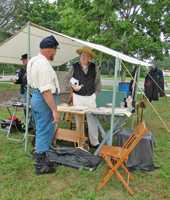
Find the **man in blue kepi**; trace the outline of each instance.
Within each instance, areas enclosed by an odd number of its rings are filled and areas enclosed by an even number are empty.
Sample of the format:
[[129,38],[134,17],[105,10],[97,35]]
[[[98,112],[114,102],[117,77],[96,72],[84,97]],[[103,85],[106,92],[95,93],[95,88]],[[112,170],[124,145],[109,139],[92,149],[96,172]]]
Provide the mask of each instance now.
[[28,85],[29,84],[33,90],[33,96],[31,99],[31,106],[33,114],[35,119],[36,127],[36,137],[35,142],[36,152],[36,156],[35,173],[38,175],[49,173],[52,173],[56,171],[52,163],[48,162],[45,152],[49,150],[51,141],[53,140],[55,129],[55,125],[59,119],[59,115],[57,111],[57,102],[58,94],[60,91],[58,80],[56,74],[49,61],[53,61],[59,44],[52,34],[51,35],[43,39],[39,45],[40,49],[40,53],[36,56],[30,59],[28,63],[27,74]]
[[[20,86],[20,93],[22,97],[22,99],[25,99],[26,101],[27,95],[27,72],[26,74],[27,68],[27,54],[23,54],[21,57],[22,62],[24,66],[20,69],[19,75],[18,79],[11,78],[10,81],[15,84],[20,84],[21,88]],[[34,128],[32,118],[31,118],[29,123],[28,126],[28,131],[32,130]],[[25,123],[26,121],[26,109],[23,109],[24,113]]]

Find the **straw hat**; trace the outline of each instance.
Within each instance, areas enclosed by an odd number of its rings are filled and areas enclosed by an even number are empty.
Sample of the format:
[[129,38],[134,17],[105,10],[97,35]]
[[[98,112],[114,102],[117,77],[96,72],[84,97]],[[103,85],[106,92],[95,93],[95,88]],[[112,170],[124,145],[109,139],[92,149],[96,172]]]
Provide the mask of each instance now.
[[90,54],[92,58],[96,58],[97,57],[95,53],[91,51],[93,50],[89,47],[85,46],[84,45],[83,49],[77,49],[76,51],[80,56],[82,52]]

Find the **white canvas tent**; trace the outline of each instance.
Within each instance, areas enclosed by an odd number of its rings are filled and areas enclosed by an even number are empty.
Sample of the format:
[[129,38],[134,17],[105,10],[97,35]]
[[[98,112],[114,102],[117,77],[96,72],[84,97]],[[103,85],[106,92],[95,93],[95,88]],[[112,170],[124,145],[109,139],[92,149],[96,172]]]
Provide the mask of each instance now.
[[[52,66],[59,66],[77,57],[76,49],[81,48],[84,46],[88,46],[99,51],[110,55],[116,57],[115,69],[114,78],[114,82],[112,108],[112,114],[111,121],[114,122],[114,118],[115,100],[117,79],[118,61],[118,57],[120,59],[136,65],[149,66],[152,64],[147,63],[131,57],[118,52],[101,45],[96,44],[84,41],[74,38],[62,34],[45,28],[32,23],[28,22],[20,31],[4,42],[0,46],[0,63],[11,64],[22,64],[20,58],[21,60],[21,55],[27,52],[30,57],[36,56],[39,52],[39,45],[41,40],[46,37],[52,34],[56,38],[59,43],[60,51],[59,49],[57,53],[53,62],[51,62]],[[25,149],[27,152],[28,123],[28,120],[27,120],[26,125],[26,132]],[[110,133],[114,132],[113,131],[113,123],[111,123],[111,129]],[[27,95],[27,99],[29,99],[29,87],[28,86]],[[29,106],[27,102],[27,119],[28,119],[28,112]],[[112,144],[112,134],[110,134],[110,144]]]
[[[101,52],[103,52],[110,55],[115,57],[119,57],[122,60],[129,62],[133,64],[145,66],[149,66],[152,64],[147,63],[131,57],[118,52],[101,45],[96,44],[84,41],[74,38],[62,34],[45,28],[32,23],[30,23],[30,56],[32,57],[38,54],[39,52],[39,45],[42,39],[52,34],[57,40],[59,43],[60,50],[58,50],[58,51],[53,62],[51,62],[52,66],[59,66],[77,57],[76,49],[81,48],[84,46],[88,46]],[[20,31],[1,44],[0,45],[0,63],[13,64],[22,64],[21,60],[21,55],[26,53],[28,50],[28,24],[26,24]]]

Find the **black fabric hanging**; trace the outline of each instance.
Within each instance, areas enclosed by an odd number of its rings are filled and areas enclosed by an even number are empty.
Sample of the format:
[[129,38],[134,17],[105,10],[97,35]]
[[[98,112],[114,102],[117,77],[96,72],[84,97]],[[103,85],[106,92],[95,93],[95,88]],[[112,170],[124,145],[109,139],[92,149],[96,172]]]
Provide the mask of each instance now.
[[[146,95],[150,102],[153,100],[153,101],[157,101],[159,100],[159,96],[162,97],[164,97],[164,80],[162,71],[155,67],[153,67],[149,72],[145,78],[144,86],[144,90]],[[158,86],[159,84],[159,88]]]
[[[134,109],[136,104],[135,97],[136,86],[137,78],[138,68],[139,67],[135,66],[132,74],[133,79],[131,79],[131,81],[129,85],[129,95],[128,97],[124,99],[125,105],[125,107],[134,107]],[[132,111],[135,112],[135,111],[136,110]]]
[[138,68],[136,65],[135,67],[132,74],[133,79],[131,81],[129,87],[129,93],[134,101],[135,96],[136,86],[137,78]]

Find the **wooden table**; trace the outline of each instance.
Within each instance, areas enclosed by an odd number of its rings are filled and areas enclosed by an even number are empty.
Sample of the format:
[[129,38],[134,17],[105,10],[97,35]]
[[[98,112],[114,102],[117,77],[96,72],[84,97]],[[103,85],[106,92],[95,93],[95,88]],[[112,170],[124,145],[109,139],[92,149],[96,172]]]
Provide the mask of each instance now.
[[78,114],[79,116],[79,122],[78,131],[72,130],[67,129],[59,128],[55,131],[54,138],[61,140],[65,140],[67,141],[74,142],[78,143],[78,147],[82,147],[83,146],[82,141],[84,140],[88,140],[86,139],[88,138],[83,136],[84,124],[84,117],[85,111],[68,110],[63,108],[61,108],[58,106],[57,108],[58,112],[61,112],[73,114]]

